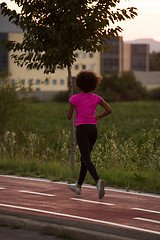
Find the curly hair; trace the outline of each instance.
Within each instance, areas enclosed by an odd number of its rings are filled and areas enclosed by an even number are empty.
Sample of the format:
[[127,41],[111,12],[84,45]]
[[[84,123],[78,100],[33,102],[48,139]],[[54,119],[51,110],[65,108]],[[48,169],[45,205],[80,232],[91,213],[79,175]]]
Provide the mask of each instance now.
[[87,93],[95,91],[98,87],[98,85],[99,85],[102,78],[95,73],[95,72],[87,70],[79,72],[75,79],[75,83],[78,88],[84,92]]

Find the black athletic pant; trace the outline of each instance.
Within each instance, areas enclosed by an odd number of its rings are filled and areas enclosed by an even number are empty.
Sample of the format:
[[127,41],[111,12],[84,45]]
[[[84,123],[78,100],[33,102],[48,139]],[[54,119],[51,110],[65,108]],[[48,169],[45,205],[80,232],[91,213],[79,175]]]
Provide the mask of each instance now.
[[96,182],[99,178],[99,177],[95,168],[92,162],[91,161],[90,154],[95,143],[97,139],[97,129],[96,125],[92,124],[83,124],[76,127],[76,137],[79,148],[81,155],[81,167],[78,182],[79,185],[81,186],[83,183],[88,170],[91,175],[95,181]]

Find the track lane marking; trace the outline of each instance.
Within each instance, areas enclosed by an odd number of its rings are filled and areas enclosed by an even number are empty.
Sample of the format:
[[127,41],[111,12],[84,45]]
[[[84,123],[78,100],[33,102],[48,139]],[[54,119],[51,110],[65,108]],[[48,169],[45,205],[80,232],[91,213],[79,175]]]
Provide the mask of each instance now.
[[135,230],[143,232],[146,232],[158,235],[160,235],[160,232],[148,229],[140,228],[132,226],[120,224],[106,221],[102,220],[95,219],[84,217],[73,215],[60,213],[56,212],[46,211],[45,210],[29,208],[20,206],[10,205],[5,204],[1,203],[0,202],[0,206],[3,207],[18,209],[23,210],[35,212],[48,214],[53,215],[64,217],[72,218],[77,219],[93,222],[100,223],[108,225],[117,226],[115,227],[120,227],[128,229]]
[[160,214],[160,212],[158,211],[148,209],[136,208],[130,208],[133,210],[142,211],[147,212]]
[[57,195],[55,195],[49,194],[36,192],[29,191],[23,190],[19,190],[18,192],[30,194],[40,195],[43,196],[47,196],[52,197]]
[[160,221],[149,219],[137,217],[132,219],[138,220],[150,222],[158,224],[160,224]]
[[70,198],[71,200],[75,200],[85,202],[97,204],[98,204],[106,205],[111,206],[116,204],[102,202],[95,201],[82,199],[76,198]]

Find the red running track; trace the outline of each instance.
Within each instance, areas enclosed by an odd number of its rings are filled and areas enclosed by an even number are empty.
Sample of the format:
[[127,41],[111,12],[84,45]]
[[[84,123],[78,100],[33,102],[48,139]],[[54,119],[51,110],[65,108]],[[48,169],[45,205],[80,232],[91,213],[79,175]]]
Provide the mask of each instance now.
[[106,188],[106,196],[101,200],[99,200],[96,188],[91,186],[84,186],[82,190],[82,195],[77,195],[69,190],[66,183],[59,183],[46,180],[38,179],[25,178],[10,176],[6,176],[0,175],[0,210],[6,210],[14,212],[20,212],[43,216],[46,216],[72,220],[80,222],[94,223],[95,224],[137,231],[156,235],[160,235],[160,195],[145,194],[133,192],[128,192],[114,189]]

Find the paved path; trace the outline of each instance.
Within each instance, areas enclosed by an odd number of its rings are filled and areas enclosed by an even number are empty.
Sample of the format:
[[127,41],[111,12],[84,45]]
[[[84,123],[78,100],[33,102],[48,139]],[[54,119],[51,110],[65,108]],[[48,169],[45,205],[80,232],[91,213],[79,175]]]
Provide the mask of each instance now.
[[142,194],[134,192],[129,192],[113,189],[106,188],[106,196],[101,200],[99,200],[95,187],[85,185],[82,190],[82,195],[79,196],[70,191],[66,183],[59,183],[51,182],[46,180],[38,179],[20,178],[12,176],[0,176],[0,211],[8,211],[14,213],[21,213],[39,216],[54,222],[54,223],[77,227],[106,233],[114,234],[119,236],[130,237],[134,239],[141,239],[149,240],[160,239],[160,195]]
[[0,239],[5,240],[62,240],[64,239],[53,237],[54,236],[49,236],[43,235],[37,232],[24,230],[20,229],[11,229],[7,227],[0,227]]

